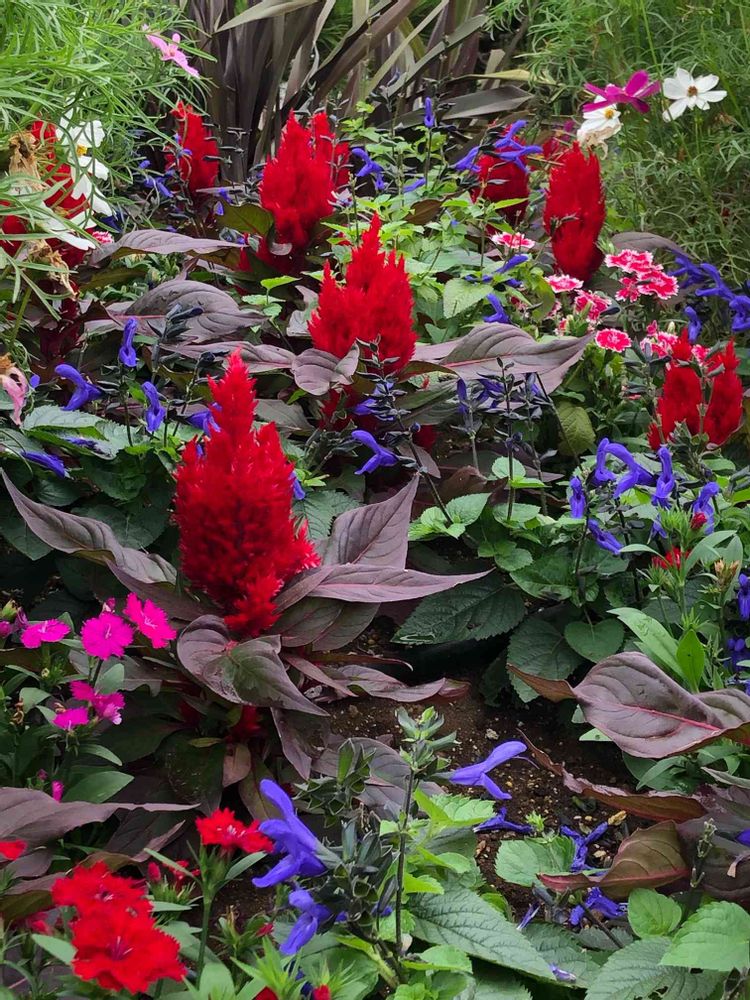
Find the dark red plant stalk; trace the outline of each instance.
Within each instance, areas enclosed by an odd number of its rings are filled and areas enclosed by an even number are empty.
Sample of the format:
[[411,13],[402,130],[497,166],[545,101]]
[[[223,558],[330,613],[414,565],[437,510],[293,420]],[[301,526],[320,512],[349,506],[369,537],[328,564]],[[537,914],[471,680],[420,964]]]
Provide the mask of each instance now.
[[326,114],[321,112],[312,117],[309,128],[305,128],[292,112],[282,132],[276,156],[267,158],[259,190],[260,205],[273,215],[275,243],[292,247],[285,256],[272,254],[265,238],[261,242],[257,253],[260,258],[282,270],[299,270],[317,225],[333,213],[336,192],[348,182],[349,172],[346,164],[349,153],[348,144],[336,142]]
[[202,189],[217,187],[219,180],[219,160],[211,158],[220,156],[217,141],[199,113],[194,110],[192,106],[179,101],[171,113],[178,123],[178,139],[180,148],[176,153],[168,152],[165,159],[167,167],[175,168],[186,187],[194,197],[199,197]]
[[380,219],[376,213],[358,248],[354,249],[343,283],[337,283],[327,262],[317,308],[310,319],[309,328],[314,347],[343,358],[357,340],[371,346],[364,351],[364,357],[377,356],[387,372],[398,372],[408,363],[414,354],[416,335],[412,320],[413,298],[403,258],[397,258],[395,252],[385,253],[380,244]]
[[243,638],[255,637],[269,628],[279,617],[273,599],[292,576],[319,563],[319,556],[307,538],[305,526],[298,527],[292,513],[292,465],[284,455],[275,424],[267,424],[255,431],[252,426],[256,405],[254,380],[248,375],[239,353],[233,354],[224,375],[219,381],[209,380],[214,400],[211,411],[216,425],[199,445],[195,439],[186,444],[176,475],[176,520],[179,528],[182,569],[188,579],[221,606],[228,626]]
[[549,187],[544,210],[544,226],[551,239],[551,247],[557,270],[584,281],[590,279],[602,262],[603,255],[597,244],[605,218],[605,201],[601,178],[600,163],[595,153],[584,154],[575,142],[572,147],[560,156],[549,177]]
[[672,351],[671,362],[667,367],[661,392],[656,405],[657,421],[649,428],[649,443],[654,450],[670,438],[677,425],[684,422],[691,434],[706,433],[711,444],[722,445],[740,425],[743,412],[743,392],[741,380],[736,372],[739,363],[732,340],[723,351],[717,352],[708,361],[707,372],[723,369],[709,381],[710,391],[706,411],[701,425],[700,406],[705,403],[700,375],[689,363],[694,361],[693,349],[689,341],[687,330],[683,332]]

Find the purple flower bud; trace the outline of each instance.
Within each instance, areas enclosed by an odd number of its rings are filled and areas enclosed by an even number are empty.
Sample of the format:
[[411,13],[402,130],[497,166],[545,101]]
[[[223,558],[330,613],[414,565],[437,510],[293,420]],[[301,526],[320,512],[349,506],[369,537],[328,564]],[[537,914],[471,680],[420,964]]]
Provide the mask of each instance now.
[[137,358],[135,350],[133,346],[133,341],[138,328],[138,323],[137,319],[131,317],[124,324],[122,340],[120,348],[118,352],[118,358],[122,365],[126,367],[133,368],[137,366]]

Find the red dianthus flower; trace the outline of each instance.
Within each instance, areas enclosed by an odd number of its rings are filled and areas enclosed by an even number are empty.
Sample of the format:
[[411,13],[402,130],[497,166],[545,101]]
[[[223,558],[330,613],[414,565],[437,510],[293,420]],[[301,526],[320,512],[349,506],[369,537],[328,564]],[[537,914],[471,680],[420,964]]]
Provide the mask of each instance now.
[[72,965],[74,973],[83,980],[97,982],[103,989],[117,991],[126,990],[136,994],[145,992],[154,983],[162,979],[182,980],[186,974],[186,969],[179,960],[179,943],[175,938],[156,928],[152,918],[141,914],[134,914],[115,906],[105,906],[91,911],[73,922],[71,943],[76,950]]
[[231,809],[217,809],[209,816],[196,819],[196,826],[202,842],[205,846],[218,845],[228,854],[238,848],[246,853],[269,852],[273,850],[273,842],[260,832],[258,822],[254,821],[248,826],[239,821]]
[[262,240],[258,252],[260,258],[290,273],[298,271],[317,224],[332,214],[336,192],[347,183],[349,174],[346,164],[349,152],[347,143],[336,143],[326,113],[320,112],[312,117],[309,128],[305,128],[292,112],[282,132],[276,156],[267,158],[259,190],[260,205],[273,215],[276,244],[290,245],[291,251],[281,256],[272,254],[266,241]]
[[211,131],[205,123],[202,116],[189,105],[179,101],[171,113],[178,123],[178,140],[179,148],[176,153],[168,152],[165,158],[167,167],[176,167],[180,177],[192,195],[197,196],[202,189],[216,187],[219,179],[219,160],[210,158],[219,156],[218,144]]
[[179,529],[182,567],[187,578],[216,602],[225,613],[228,626],[244,637],[254,637],[269,628],[278,618],[273,599],[292,576],[319,563],[319,558],[303,527],[296,525],[292,510],[292,464],[285,458],[275,424],[267,424],[255,431],[252,426],[256,403],[254,382],[249,376],[238,352],[231,357],[225,375],[218,381],[210,380],[214,403],[211,409],[215,426],[199,445],[193,439],[185,447],[176,476],[176,518]]
[[677,425],[684,422],[691,434],[706,433],[711,444],[722,445],[740,425],[743,411],[743,393],[741,380],[736,372],[739,362],[734,349],[734,343],[730,341],[724,351],[717,352],[708,361],[708,372],[724,369],[709,381],[710,391],[707,408],[701,425],[700,407],[704,402],[700,375],[689,363],[694,361],[694,353],[687,332],[683,331],[673,348],[656,408],[657,421],[650,426],[649,443],[655,449],[670,438]]
[[412,319],[413,297],[402,257],[397,259],[394,250],[387,255],[380,243],[380,219],[376,213],[360,244],[354,251],[342,285],[334,279],[328,263],[325,270],[317,308],[310,319],[309,330],[314,346],[342,358],[357,340],[373,346],[364,355],[376,354],[388,372],[400,371],[413,356],[416,340]]
[[560,156],[549,177],[549,187],[544,210],[544,226],[551,239],[551,246],[557,270],[584,281],[589,279],[602,263],[603,255],[597,244],[605,218],[605,201],[601,180],[600,163],[595,153],[590,153],[588,157],[582,152],[578,144],[574,143],[572,147]]
[[73,906],[82,915],[91,910],[105,909],[130,912],[140,915],[148,915],[151,910],[151,905],[144,895],[144,884],[135,880],[112,873],[104,862],[97,862],[90,866],[77,866],[68,877],[60,877],[52,886],[52,899],[56,906]]

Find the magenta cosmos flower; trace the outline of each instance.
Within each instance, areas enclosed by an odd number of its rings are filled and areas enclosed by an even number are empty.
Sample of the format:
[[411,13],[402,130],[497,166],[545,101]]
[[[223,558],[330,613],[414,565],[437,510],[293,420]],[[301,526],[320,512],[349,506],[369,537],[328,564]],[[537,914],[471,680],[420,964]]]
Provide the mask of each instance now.
[[98,617],[87,620],[83,625],[81,631],[81,638],[84,649],[90,656],[106,659],[112,656],[123,656],[126,647],[133,642],[133,631],[121,617],[109,611],[103,611]]
[[170,627],[166,613],[151,601],[147,599],[143,604],[135,594],[130,593],[127,598],[124,610],[125,615],[145,637],[150,640],[154,648],[162,648],[167,646],[170,641],[176,638],[176,631]]
[[629,104],[641,113],[648,113],[650,108],[645,98],[651,96],[659,91],[661,86],[659,81],[650,81],[648,73],[643,69],[633,74],[624,87],[613,84],[608,84],[602,88],[587,82],[583,88],[590,93],[599,96],[600,100],[584,104],[583,108],[584,112],[595,111],[610,106],[620,104]]
[[21,642],[24,647],[30,649],[39,648],[43,643],[56,642],[67,636],[71,629],[67,624],[57,619],[50,619],[32,623],[24,630],[21,636]]

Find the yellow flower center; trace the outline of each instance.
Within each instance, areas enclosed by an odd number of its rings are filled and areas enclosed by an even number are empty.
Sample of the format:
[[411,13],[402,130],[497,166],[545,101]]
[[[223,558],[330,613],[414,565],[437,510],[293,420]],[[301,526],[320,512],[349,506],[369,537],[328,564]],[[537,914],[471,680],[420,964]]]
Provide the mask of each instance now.
[[614,118],[616,111],[614,108],[610,107],[604,110],[604,117],[608,119]]
[[76,145],[76,153],[78,157],[87,155],[89,150],[89,146],[81,143]]

